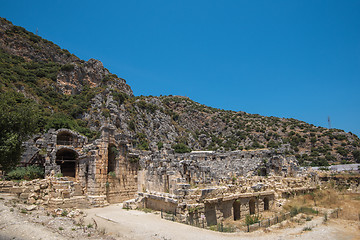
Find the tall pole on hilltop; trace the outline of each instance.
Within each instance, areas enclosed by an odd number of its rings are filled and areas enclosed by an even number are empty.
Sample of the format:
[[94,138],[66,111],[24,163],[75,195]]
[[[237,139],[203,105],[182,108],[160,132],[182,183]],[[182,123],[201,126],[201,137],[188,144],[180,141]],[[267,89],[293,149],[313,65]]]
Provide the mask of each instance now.
[[331,129],[331,123],[330,116],[328,116],[328,121],[329,129]]

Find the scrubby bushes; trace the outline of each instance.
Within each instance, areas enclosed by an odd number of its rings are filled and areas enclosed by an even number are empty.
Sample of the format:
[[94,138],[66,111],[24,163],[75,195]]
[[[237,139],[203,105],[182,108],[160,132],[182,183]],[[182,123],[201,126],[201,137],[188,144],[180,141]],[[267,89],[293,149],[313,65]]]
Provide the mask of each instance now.
[[360,150],[354,150],[352,153],[354,157],[356,162],[359,163],[360,163]]
[[180,144],[176,144],[172,145],[172,147],[176,153],[184,153],[191,152],[191,150],[188,146],[183,143],[178,143]]
[[305,207],[305,206],[300,207],[293,206],[290,210],[290,214],[292,217],[295,216],[300,213],[313,214],[318,214],[318,211],[313,209],[314,208],[309,207]]
[[245,224],[248,225],[253,225],[251,224],[257,223],[261,220],[260,219],[259,215],[246,215],[245,220]]
[[18,167],[7,174],[7,178],[10,180],[21,180],[25,179],[26,180],[30,180],[44,177],[44,171],[41,167],[35,166],[29,166],[27,167]]

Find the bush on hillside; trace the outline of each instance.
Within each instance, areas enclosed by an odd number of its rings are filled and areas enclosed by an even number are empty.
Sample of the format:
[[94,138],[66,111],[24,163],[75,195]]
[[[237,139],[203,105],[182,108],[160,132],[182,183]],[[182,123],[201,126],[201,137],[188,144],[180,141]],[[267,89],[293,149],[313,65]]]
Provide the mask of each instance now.
[[172,145],[173,150],[174,148],[175,153],[185,153],[193,151],[186,145],[182,143],[178,143],[180,144],[176,144]]

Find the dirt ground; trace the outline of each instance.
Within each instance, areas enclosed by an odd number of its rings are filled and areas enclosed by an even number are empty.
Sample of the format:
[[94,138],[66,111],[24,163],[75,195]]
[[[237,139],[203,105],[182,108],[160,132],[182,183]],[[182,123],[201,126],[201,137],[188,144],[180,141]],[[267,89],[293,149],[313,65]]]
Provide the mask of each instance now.
[[[323,218],[314,216],[312,220],[301,223],[285,222],[273,226],[265,230],[264,229],[249,233],[240,232],[230,233],[222,233],[195,227],[162,219],[158,213],[147,213],[140,211],[122,209],[122,204],[114,204],[104,208],[82,209],[80,214],[75,218],[68,216],[55,215],[54,213],[40,207],[30,211],[24,210],[27,206],[13,199],[12,195],[0,194],[0,239],[99,239],[113,240],[114,239],[134,240],[141,239],[157,240],[198,239],[216,240],[223,239],[227,240],[238,239],[258,239],[262,240],[267,239],[281,240],[290,239],[310,239],[323,240],[328,239],[351,240],[360,239],[360,222],[340,219],[329,219],[324,225]],[[309,231],[303,231],[306,226]]]

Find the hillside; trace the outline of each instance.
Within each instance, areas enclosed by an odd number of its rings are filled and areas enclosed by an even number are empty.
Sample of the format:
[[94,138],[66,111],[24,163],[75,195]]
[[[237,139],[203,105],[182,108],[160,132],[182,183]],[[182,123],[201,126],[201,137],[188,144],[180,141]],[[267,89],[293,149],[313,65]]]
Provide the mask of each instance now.
[[287,155],[295,155],[301,165],[324,165],[336,163],[347,163],[360,162],[360,140],[356,135],[339,130],[322,128],[294,119],[288,119],[216,109],[197,103],[188,98],[179,96],[134,96],[130,87],[125,80],[109,72],[100,61],[93,59],[84,61],[53,43],[25,30],[21,27],[15,26],[5,19],[0,18],[0,77],[1,111],[12,111],[22,106],[33,110],[34,132],[41,132],[51,128],[68,128],[78,131],[93,140],[98,137],[99,130],[104,123],[110,123],[116,126],[118,131],[132,138],[134,146],[138,149],[156,151],[162,149],[173,149],[177,152],[186,152],[192,150],[208,150],[225,151],[288,147]]

